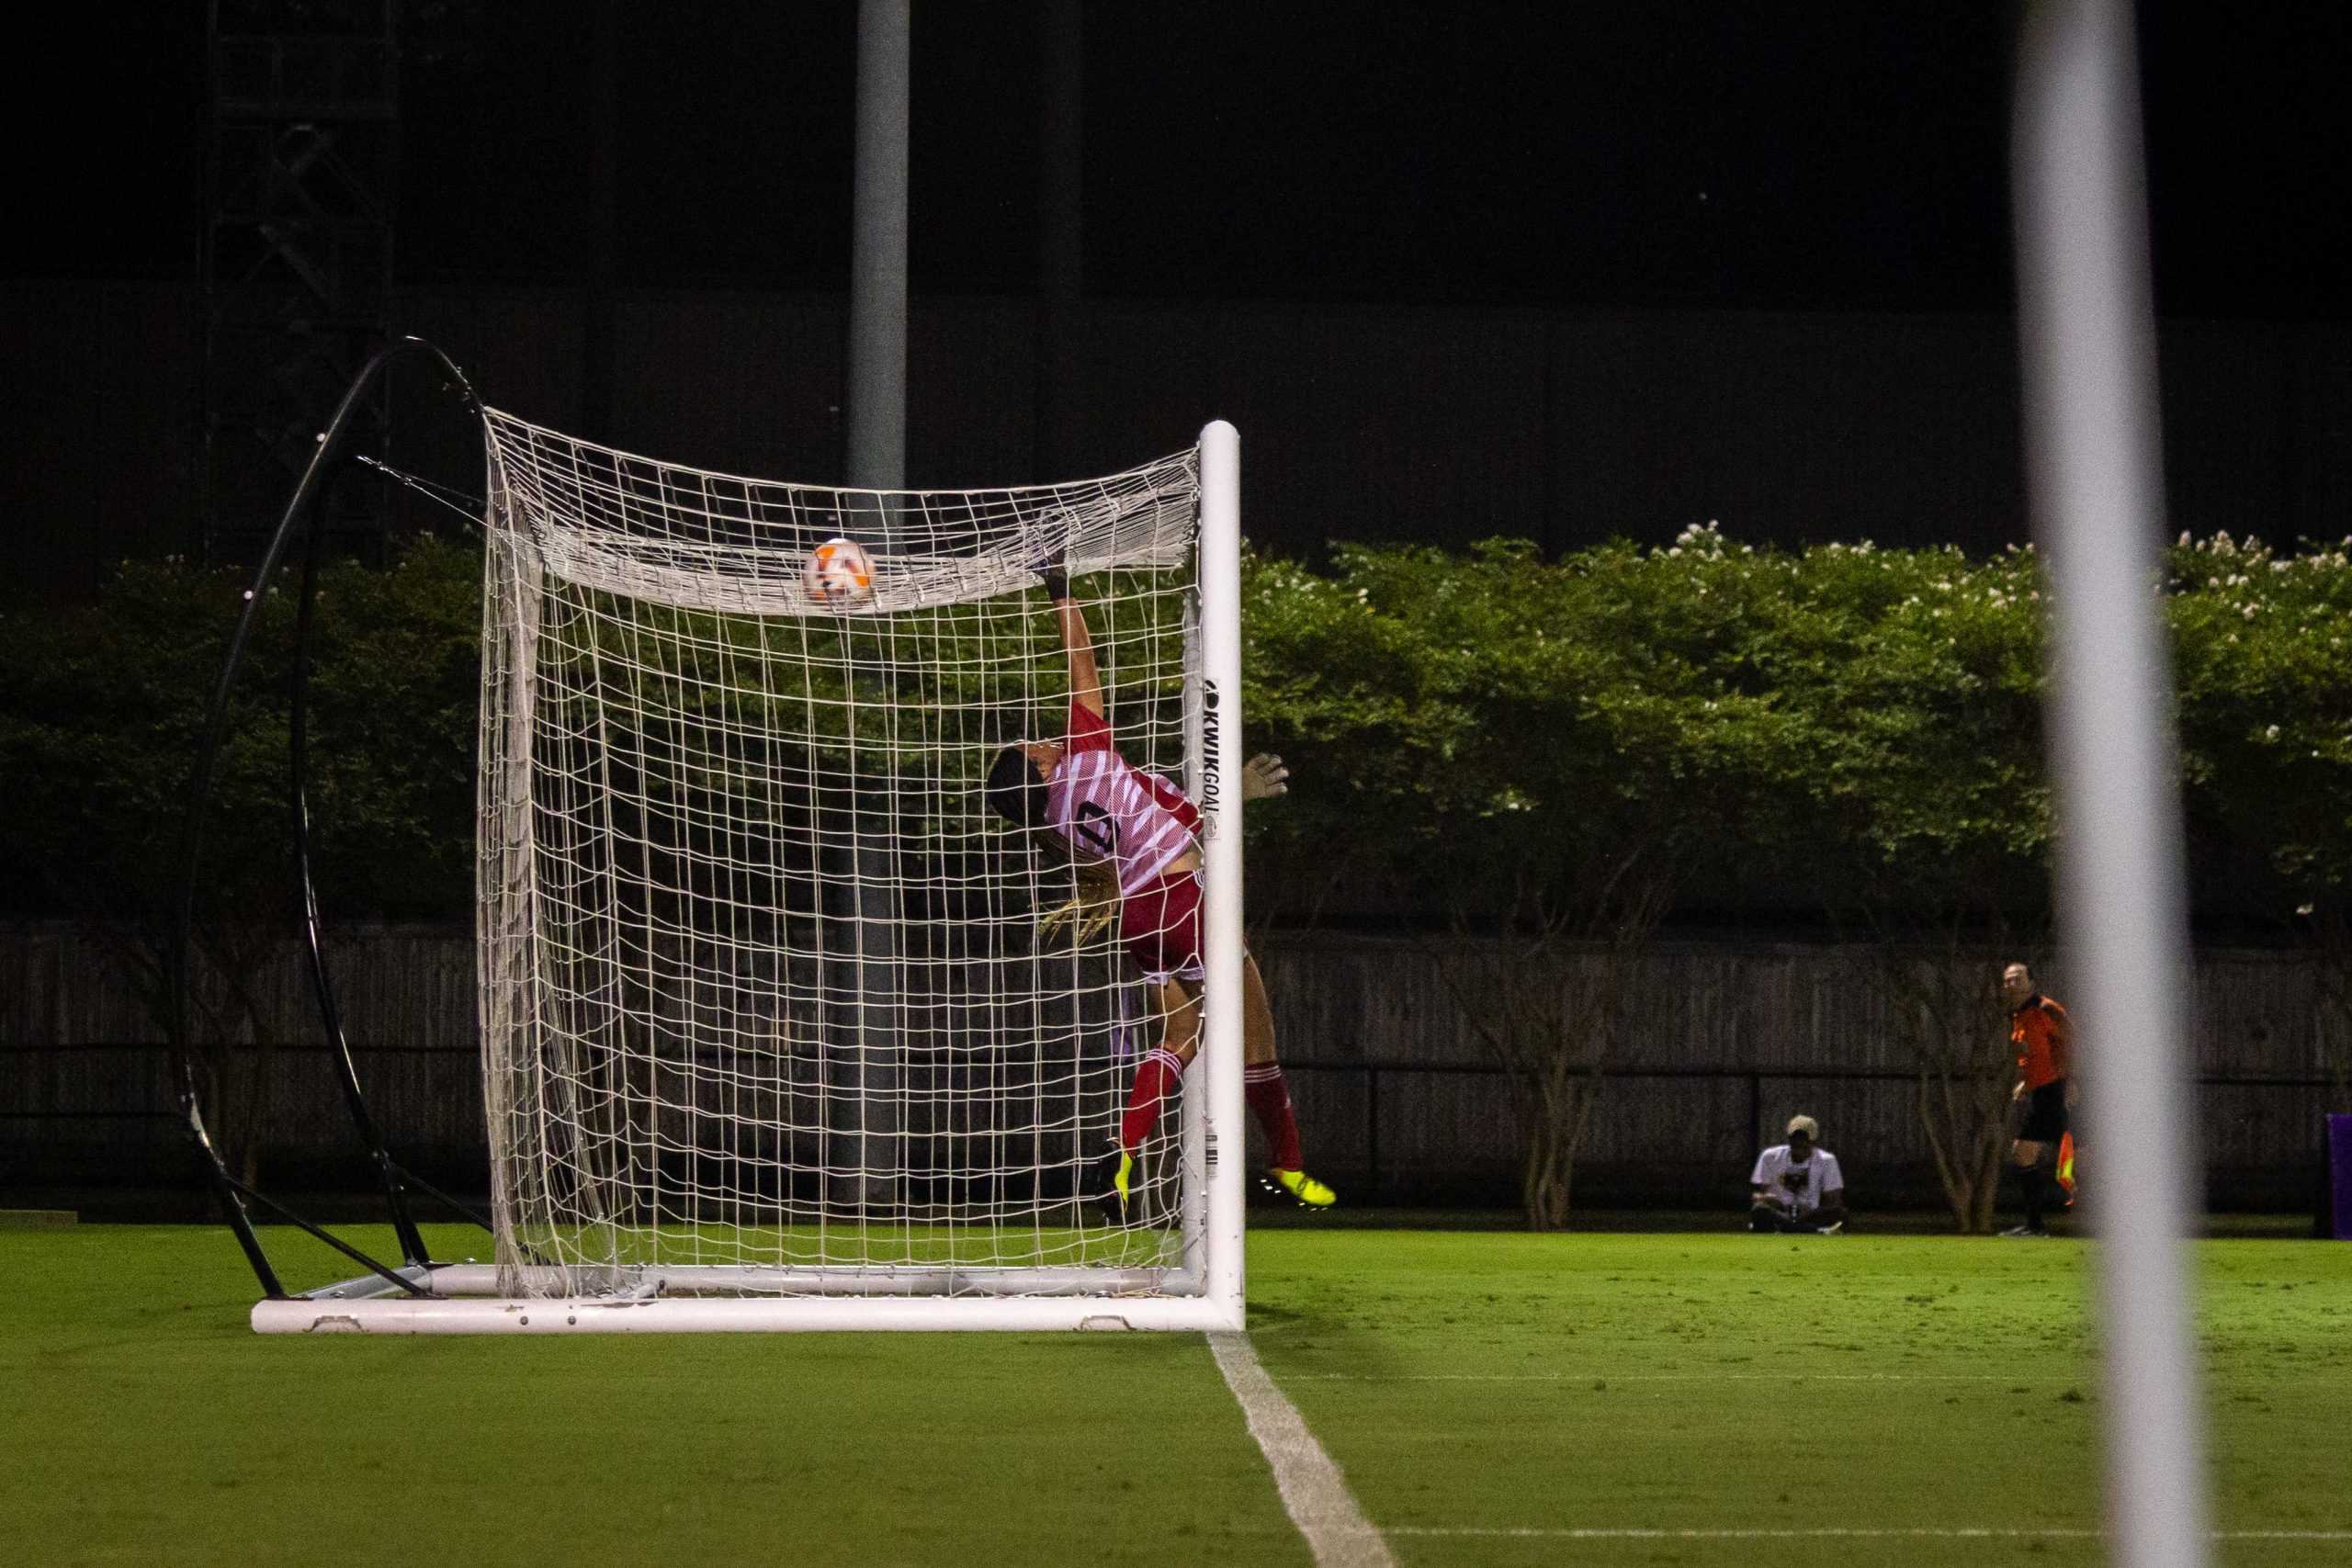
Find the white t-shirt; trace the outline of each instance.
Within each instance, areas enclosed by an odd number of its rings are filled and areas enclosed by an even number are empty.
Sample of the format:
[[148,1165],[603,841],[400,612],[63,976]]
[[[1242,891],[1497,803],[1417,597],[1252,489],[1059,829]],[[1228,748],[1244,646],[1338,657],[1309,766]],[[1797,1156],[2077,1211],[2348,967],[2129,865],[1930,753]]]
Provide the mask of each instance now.
[[1792,1160],[1789,1146],[1785,1144],[1766,1148],[1759,1156],[1751,1174],[1751,1186],[1759,1186],[1789,1201],[1793,1213],[1801,1215],[1817,1210],[1825,1194],[1842,1193],[1843,1180],[1836,1156],[1816,1145],[1802,1164]]

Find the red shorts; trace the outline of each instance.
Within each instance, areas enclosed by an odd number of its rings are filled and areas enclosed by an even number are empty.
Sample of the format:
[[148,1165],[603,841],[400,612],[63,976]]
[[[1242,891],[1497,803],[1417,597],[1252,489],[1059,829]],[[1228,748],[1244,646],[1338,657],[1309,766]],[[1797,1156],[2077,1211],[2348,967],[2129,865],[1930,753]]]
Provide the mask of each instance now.
[[1122,901],[1119,927],[1124,946],[1151,984],[1163,984],[1172,977],[1198,981],[1204,977],[1200,929],[1201,884],[1197,871],[1169,872]]

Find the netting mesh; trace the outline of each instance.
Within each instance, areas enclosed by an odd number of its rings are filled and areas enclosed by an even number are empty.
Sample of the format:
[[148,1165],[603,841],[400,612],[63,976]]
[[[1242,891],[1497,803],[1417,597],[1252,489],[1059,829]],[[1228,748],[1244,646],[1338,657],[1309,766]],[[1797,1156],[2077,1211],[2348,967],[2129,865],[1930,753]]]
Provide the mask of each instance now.
[[[1060,739],[1069,695],[1064,655],[1035,570],[1050,549],[1064,556],[1091,618],[1116,743],[1130,761],[1187,784],[1198,465],[1191,451],[1101,480],[1032,489],[880,494],[752,480],[653,463],[491,412],[479,884],[485,1067],[502,1290],[506,1293],[1145,1291],[1182,1260],[1200,1211],[1174,1115],[1143,1162],[1152,1180],[1119,1223],[1079,1199],[1084,1165],[1108,1148],[1129,1077],[1157,1023],[1111,937],[1040,936],[1040,918],[1073,896],[1069,864],[985,810],[978,785],[998,747],[1023,737]],[[801,582],[809,550],[837,534],[862,540],[874,562],[873,601],[843,612],[812,603]]]

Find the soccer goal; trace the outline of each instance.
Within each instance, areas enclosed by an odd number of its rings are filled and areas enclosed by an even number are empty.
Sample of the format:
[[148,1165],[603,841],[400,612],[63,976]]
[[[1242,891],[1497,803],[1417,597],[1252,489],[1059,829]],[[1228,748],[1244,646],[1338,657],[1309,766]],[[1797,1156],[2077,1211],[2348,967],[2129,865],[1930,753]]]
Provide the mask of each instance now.
[[[1238,1328],[1242,1310],[1240,803],[1219,745],[1239,724],[1238,436],[1218,422],[1189,450],[1104,479],[1015,490],[879,492],[754,480],[639,458],[486,410],[488,491],[479,791],[478,942],[494,1258],[401,1270],[425,1295],[376,1276],[254,1308],[261,1331],[543,1332],[837,1328]],[[1151,997],[1110,935],[1068,915],[1078,886],[1069,862],[985,809],[980,781],[1008,741],[1061,738],[1069,693],[1065,656],[1038,574],[1063,565],[1089,617],[1115,742],[1129,761],[1181,783],[1203,813],[1205,965],[1204,1047],[1125,1205],[1089,1190],[1140,1055],[1158,1037]],[[854,597],[825,598],[803,575],[816,548],[840,536],[859,544],[869,573]]]

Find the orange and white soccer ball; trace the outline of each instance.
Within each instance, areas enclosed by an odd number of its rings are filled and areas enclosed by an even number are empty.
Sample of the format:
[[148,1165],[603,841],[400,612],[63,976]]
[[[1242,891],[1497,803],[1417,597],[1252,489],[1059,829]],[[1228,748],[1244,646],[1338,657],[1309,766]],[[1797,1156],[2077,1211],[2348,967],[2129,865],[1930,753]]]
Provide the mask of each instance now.
[[804,569],[804,585],[809,597],[820,604],[840,607],[869,602],[873,594],[872,566],[865,551],[856,542],[837,536],[823,543],[811,553]]

